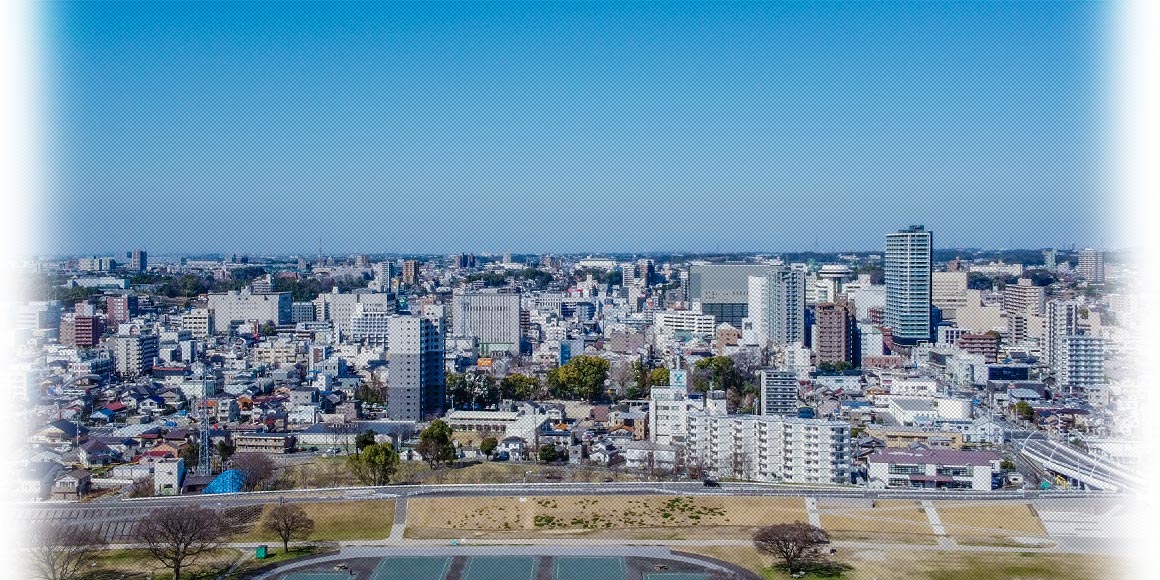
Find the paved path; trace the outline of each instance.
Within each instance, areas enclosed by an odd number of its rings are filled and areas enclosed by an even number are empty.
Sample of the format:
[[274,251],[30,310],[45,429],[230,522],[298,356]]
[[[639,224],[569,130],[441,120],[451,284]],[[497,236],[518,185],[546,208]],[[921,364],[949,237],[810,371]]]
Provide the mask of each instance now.
[[818,505],[817,498],[813,497],[806,497],[805,502],[809,523],[814,526],[821,528],[820,514],[818,510]]
[[407,504],[408,502],[406,497],[400,497],[395,500],[395,509],[391,532],[387,541],[394,544],[401,544],[404,540],[404,534],[406,526],[407,516]]

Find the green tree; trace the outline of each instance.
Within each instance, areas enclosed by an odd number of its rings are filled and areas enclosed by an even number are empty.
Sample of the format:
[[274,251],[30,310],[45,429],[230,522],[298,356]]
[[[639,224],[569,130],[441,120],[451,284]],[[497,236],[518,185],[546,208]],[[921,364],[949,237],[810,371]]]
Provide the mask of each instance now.
[[441,419],[437,419],[420,433],[420,440],[416,449],[428,464],[433,468],[437,465],[453,461],[456,456],[456,450],[453,441],[453,433],[451,427]]
[[360,455],[348,456],[347,463],[352,472],[359,481],[366,485],[378,486],[387,485],[398,469],[399,456],[390,442],[370,444],[363,449]]
[[580,355],[574,357],[565,365],[551,370],[548,374],[548,385],[554,396],[571,399],[580,399],[594,402],[600,399],[605,393],[605,383],[608,377],[610,363],[603,358],[591,356]]
[[199,464],[199,459],[200,447],[199,443],[194,442],[189,444],[182,448],[179,455],[184,461],[187,469],[191,469]]
[[512,374],[503,378],[499,384],[500,398],[518,400],[527,400],[535,398],[538,394],[540,389],[540,382],[534,377],[521,374]]
[[356,436],[355,441],[356,456],[359,455],[362,450],[371,445],[375,444],[376,440],[376,433],[372,430],[368,429]]
[[301,506],[294,504],[280,504],[271,509],[263,521],[263,529],[277,535],[284,543],[284,552],[289,552],[288,544],[290,540],[295,539],[305,540],[314,532],[315,522],[309,517]]
[[647,387],[662,385],[668,385],[670,379],[669,368],[657,368],[651,370],[648,376]]
[[717,389],[727,390],[738,388],[742,383],[740,375],[735,367],[733,359],[725,356],[715,356],[701,359],[694,366],[695,371],[699,371],[693,376],[694,388],[702,392],[708,390],[710,383]]
[[549,462],[556,460],[558,454],[554,446],[549,444],[545,444],[540,447],[538,451],[538,457],[540,461]]
[[1015,407],[1017,416],[1022,419],[1028,421],[1033,420],[1035,412],[1031,405],[1026,401],[1019,401]]
[[223,464],[228,461],[232,457],[236,450],[236,447],[228,443],[223,439],[216,444],[216,450],[219,457],[220,457]]
[[487,437],[482,440],[480,444],[480,451],[489,457],[493,454],[498,445],[498,440],[494,437]]

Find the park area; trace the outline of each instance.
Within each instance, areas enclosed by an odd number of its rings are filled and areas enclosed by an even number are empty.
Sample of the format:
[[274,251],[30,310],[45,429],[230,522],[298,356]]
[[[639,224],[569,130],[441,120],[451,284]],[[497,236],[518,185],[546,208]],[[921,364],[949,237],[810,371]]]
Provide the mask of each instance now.
[[447,538],[553,538],[570,537],[632,539],[695,539],[704,537],[748,539],[759,526],[804,520],[808,518],[802,498],[765,497],[608,495],[587,496],[438,498],[418,498],[409,500],[406,537],[420,539]]
[[[1017,552],[973,553],[952,551],[889,549],[863,549],[839,548],[831,558],[850,567],[837,577],[843,580],[1088,580],[1125,578],[1122,561],[1110,556]],[[774,561],[772,557],[761,553],[751,546],[724,547],[682,547],[680,551],[692,553],[728,562],[749,570],[760,571],[765,580],[790,580],[790,576],[772,568]],[[802,580],[817,580],[821,576],[808,576]]]
[[[300,506],[314,523],[314,529],[309,539],[318,542],[332,542],[354,540],[380,540],[389,537],[394,516],[395,500],[357,500],[353,501],[336,501],[295,504]],[[271,503],[264,506],[251,506],[244,508],[235,508],[234,518],[236,529],[231,542],[278,542],[278,537],[273,533],[263,529],[261,522],[270,511],[279,504]]]

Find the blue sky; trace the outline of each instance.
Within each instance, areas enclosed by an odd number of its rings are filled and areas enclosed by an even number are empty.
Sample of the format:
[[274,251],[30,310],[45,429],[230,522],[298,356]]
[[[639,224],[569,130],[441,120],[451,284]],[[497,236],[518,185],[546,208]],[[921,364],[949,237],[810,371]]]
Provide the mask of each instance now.
[[320,237],[326,252],[787,251],[880,248],[886,233],[912,223],[927,224],[939,246],[1020,247],[1102,244],[1108,191],[1099,174],[1107,66],[1104,60],[1106,2],[928,2],[652,3],[90,2],[43,4],[47,191],[41,197],[45,252],[102,253],[141,247],[154,252],[315,252]]

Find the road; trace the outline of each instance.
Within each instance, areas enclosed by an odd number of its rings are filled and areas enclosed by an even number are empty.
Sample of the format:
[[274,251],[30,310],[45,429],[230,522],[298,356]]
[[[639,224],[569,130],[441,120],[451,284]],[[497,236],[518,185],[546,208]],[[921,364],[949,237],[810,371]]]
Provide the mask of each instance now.
[[997,418],[996,422],[1004,427],[1005,437],[1020,459],[1033,464],[1037,471],[1048,470],[1081,482],[1086,486],[1096,489],[1123,492],[1130,492],[1142,490],[1146,484],[1133,470],[1084,453],[1066,444],[1053,440],[1042,432],[1029,430],[1025,428]]

